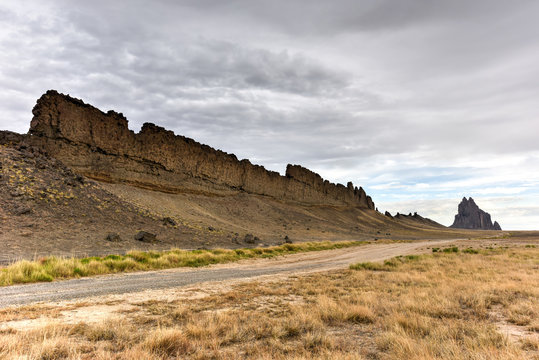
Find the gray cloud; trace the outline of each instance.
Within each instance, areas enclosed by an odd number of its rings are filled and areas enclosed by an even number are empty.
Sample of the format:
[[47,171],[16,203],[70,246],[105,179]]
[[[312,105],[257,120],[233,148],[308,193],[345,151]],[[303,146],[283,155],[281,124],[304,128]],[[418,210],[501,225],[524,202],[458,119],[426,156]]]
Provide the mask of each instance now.
[[[51,87],[80,98],[105,110],[112,109],[125,113],[135,131],[146,121],[154,122],[205,143],[282,172],[287,162],[302,163],[333,181],[352,181],[365,186],[380,204],[437,200],[424,210],[448,219],[453,215],[438,199],[458,199],[472,191],[488,197],[496,210],[510,197],[512,212],[532,221],[534,208],[525,201],[520,190],[535,200],[539,178],[538,115],[539,81],[536,16],[539,4],[533,1],[506,2],[501,0],[455,1],[284,1],[148,0],[87,2],[68,0],[49,2],[9,0],[0,5],[0,104],[0,128],[26,132],[35,100]],[[509,223],[521,226],[516,214]]]
[[534,2],[530,0],[523,0],[510,3],[502,1],[478,0],[473,2],[464,0],[444,1],[427,1],[423,0],[409,1],[374,0],[342,0],[330,2],[318,1],[289,0],[285,1],[241,0],[224,2],[213,0],[206,1],[165,1],[169,6],[186,7],[206,13],[230,16],[235,15],[250,21],[254,20],[270,24],[272,29],[279,28],[284,31],[289,31],[295,34],[320,34],[333,35],[344,32],[392,30],[426,24],[469,21],[486,20],[512,12],[519,7],[533,6]]

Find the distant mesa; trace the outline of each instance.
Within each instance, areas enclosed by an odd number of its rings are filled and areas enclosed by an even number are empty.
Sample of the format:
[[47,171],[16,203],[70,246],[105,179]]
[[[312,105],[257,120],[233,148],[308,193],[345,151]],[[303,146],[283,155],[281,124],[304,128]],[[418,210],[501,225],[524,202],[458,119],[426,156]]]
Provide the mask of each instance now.
[[472,198],[467,199],[464,197],[458,207],[458,215],[456,213],[454,223],[449,227],[453,228],[470,229],[493,230],[502,230],[497,221],[493,223],[492,222],[490,214],[480,209]]

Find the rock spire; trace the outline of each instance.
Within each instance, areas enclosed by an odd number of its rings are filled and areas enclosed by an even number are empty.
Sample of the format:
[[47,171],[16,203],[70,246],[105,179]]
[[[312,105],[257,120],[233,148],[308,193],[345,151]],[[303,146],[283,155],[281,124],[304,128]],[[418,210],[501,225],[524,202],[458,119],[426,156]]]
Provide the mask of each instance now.
[[500,225],[495,221],[493,225],[490,214],[480,209],[473,199],[464,197],[458,207],[458,215],[456,213],[454,223],[449,227],[454,228],[471,229],[492,230],[501,230]]

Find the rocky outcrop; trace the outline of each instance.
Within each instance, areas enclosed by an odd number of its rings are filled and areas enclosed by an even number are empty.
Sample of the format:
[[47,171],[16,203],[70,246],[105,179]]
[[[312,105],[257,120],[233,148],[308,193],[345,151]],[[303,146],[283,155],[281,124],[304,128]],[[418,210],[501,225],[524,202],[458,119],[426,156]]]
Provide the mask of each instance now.
[[348,182],[346,187],[341,184],[334,184],[324,179],[319,175],[299,165],[294,165],[288,164],[286,170],[286,178],[290,179],[302,184],[306,188],[313,190],[317,193],[326,195],[330,197],[341,201],[347,204],[363,204],[370,209],[374,209],[374,204],[369,195],[368,197],[362,187],[354,187],[353,182]]
[[124,182],[147,188],[168,192],[189,192],[213,195],[225,195],[241,191],[254,194],[269,196],[279,200],[299,202],[314,205],[346,205],[374,209],[374,204],[362,188],[354,187],[351,182],[346,186],[325,181],[317,174],[298,165],[288,165],[285,176],[251,163],[247,160],[238,160],[235,155],[214,149],[150,123],[145,123],[138,134],[128,129],[128,120],[120,113],[110,111],[106,113],[77,99],[50,90],[39,99],[33,110],[34,115],[29,131],[31,143],[45,149],[48,153],[79,173],[101,181]]
[[426,218],[420,215],[416,212],[415,211],[412,215],[411,211],[408,215],[397,212],[395,216],[393,217],[390,213],[386,211],[385,215],[388,217],[398,220],[412,222],[416,224],[428,225],[428,226],[440,228],[444,228],[446,227],[433,220],[429,218]]
[[500,225],[495,221],[493,225],[490,214],[486,213],[485,211],[481,210],[472,198],[467,199],[464,197],[458,207],[458,213],[455,217],[454,223],[449,227],[454,228],[471,229],[494,230],[501,230]]

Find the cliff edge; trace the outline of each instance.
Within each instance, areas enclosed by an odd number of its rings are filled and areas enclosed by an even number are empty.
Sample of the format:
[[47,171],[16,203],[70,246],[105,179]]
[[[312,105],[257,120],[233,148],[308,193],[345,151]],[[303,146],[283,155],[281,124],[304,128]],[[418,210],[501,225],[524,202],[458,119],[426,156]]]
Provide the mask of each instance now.
[[120,113],[112,111],[104,112],[78,99],[49,90],[36,103],[28,137],[32,144],[40,147],[78,173],[100,181],[129,183],[140,187],[172,193],[192,193],[219,196],[241,192],[269,196],[277,200],[297,202],[312,205],[344,205],[375,210],[374,203],[361,187],[354,187],[350,181],[347,186],[331,183],[312,171],[298,165],[288,165],[284,176],[244,160],[238,160],[236,156],[210,147],[150,123],[145,123],[138,134],[128,129],[128,120]]

